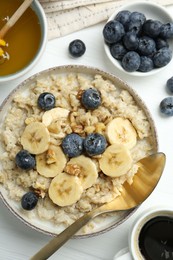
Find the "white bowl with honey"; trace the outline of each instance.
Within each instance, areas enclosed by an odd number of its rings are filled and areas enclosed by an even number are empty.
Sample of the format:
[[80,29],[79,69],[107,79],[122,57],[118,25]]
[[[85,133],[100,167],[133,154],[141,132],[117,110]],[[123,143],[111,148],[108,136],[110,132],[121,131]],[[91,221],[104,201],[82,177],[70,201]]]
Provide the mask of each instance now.
[[[35,0],[31,5],[24,13],[16,23],[9,31],[5,36],[3,40],[5,40],[5,46],[1,46],[2,50],[3,48],[4,55],[0,57],[0,83],[9,81],[18,78],[28,72],[38,61],[42,55],[44,51],[47,41],[47,20],[44,11],[41,6],[39,2]],[[1,29],[8,20],[21,4],[24,0],[0,0],[0,27]]]

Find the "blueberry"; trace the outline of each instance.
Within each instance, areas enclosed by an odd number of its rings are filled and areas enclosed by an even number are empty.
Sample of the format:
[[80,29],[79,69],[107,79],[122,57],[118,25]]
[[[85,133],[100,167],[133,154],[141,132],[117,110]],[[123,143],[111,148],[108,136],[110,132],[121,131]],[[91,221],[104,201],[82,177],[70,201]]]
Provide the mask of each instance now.
[[127,52],[126,48],[122,45],[124,44],[118,43],[114,43],[116,44],[111,45],[110,50],[111,54],[115,59],[122,60],[123,57]]
[[86,153],[90,156],[98,155],[103,153],[105,151],[107,144],[106,140],[104,136],[98,133],[91,133],[93,134],[89,134],[84,140],[84,149]]
[[138,20],[141,24],[145,24],[144,23],[146,20],[146,18],[144,14],[140,12],[134,11],[136,12],[132,12],[129,18],[130,20],[130,21],[134,22],[138,22]]
[[173,77],[172,77],[168,79],[166,83],[166,86],[168,90],[172,95],[173,93]]
[[137,34],[138,35],[142,34],[141,33],[142,27],[142,23],[141,25],[140,21],[132,22],[134,21],[130,21],[126,24],[125,28],[126,32],[133,32]]
[[140,65],[140,57],[138,53],[134,51],[131,51],[127,52],[124,56],[122,60],[122,66],[126,71],[131,72],[138,70]]
[[141,61],[138,71],[144,72],[148,72],[152,70],[154,67],[154,66],[153,62],[151,58],[146,56],[141,56]]
[[34,209],[37,204],[38,200],[38,197],[36,193],[29,191],[31,192],[26,192],[28,193],[24,194],[21,200],[21,204],[23,209],[27,210],[31,210]]
[[119,21],[120,23],[124,25],[128,22],[129,22],[129,19],[131,12],[127,10],[125,10],[118,12],[118,13],[115,18],[115,20]]
[[138,50],[140,54],[145,56],[152,55],[156,52],[156,46],[155,41],[151,38],[147,36],[143,36],[139,38],[139,43]]
[[86,46],[85,46],[84,42],[79,39],[77,39],[73,41],[69,44],[69,52],[73,58],[74,56],[75,58],[80,57],[84,54],[86,50]]
[[136,34],[137,33],[132,32],[128,32],[124,35],[123,40],[124,46],[129,50],[136,50],[138,47],[139,43],[139,39]]
[[66,136],[62,141],[62,147],[64,154],[65,154],[70,157],[76,157],[82,154],[83,150],[83,138],[77,134],[76,133],[72,133],[67,135]]
[[98,91],[98,90],[91,88],[90,88],[86,90],[82,93],[81,102],[82,104],[86,109],[91,110],[98,108],[101,104],[101,96],[99,92]]
[[173,116],[173,97],[167,97],[163,99],[160,104],[160,109],[161,113],[162,113],[168,116]]
[[155,55],[153,56],[153,60],[155,67],[161,67],[165,66],[171,61],[172,55],[172,51],[168,48],[165,47],[157,51]]
[[29,170],[34,168],[36,164],[35,159],[29,152],[25,150],[23,150],[19,151],[16,155],[15,160],[16,165],[20,168],[24,170]]
[[55,96],[51,93],[47,92],[43,92],[45,93],[40,94],[38,98],[37,103],[40,108],[44,110],[49,110],[55,107]]
[[169,47],[169,45],[167,41],[168,40],[165,40],[161,38],[156,38],[155,41],[156,45],[156,49],[158,50],[164,47]]
[[160,21],[150,19],[146,21],[143,25],[143,32],[144,34],[149,36],[153,38],[157,37],[160,33],[162,24]]
[[103,34],[104,38],[107,43],[115,43],[121,40],[122,37],[125,33],[123,25],[118,21],[112,20],[113,21],[109,21],[104,27],[103,30]]
[[161,27],[160,33],[160,37],[164,39],[168,39],[173,38],[173,22],[171,23],[163,24]]

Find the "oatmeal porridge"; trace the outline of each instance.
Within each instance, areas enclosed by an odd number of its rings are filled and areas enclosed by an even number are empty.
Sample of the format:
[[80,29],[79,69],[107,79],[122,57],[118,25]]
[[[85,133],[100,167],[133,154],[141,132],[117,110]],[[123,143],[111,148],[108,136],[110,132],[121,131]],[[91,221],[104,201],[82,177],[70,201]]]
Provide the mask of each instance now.
[[[136,162],[154,151],[153,136],[150,124],[145,113],[137,104],[133,97],[127,90],[119,88],[109,80],[98,74],[89,76],[82,73],[68,73],[60,75],[55,73],[43,78],[38,79],[30,86],[29,91],[17,91],[14,95],[11,105],[5,117],[1,132],[1,143],[4,150],[1,156],[2,169],[0,173],[0,183],[7,190],[9,198],[18,202],[19,206],[24,213],[37,217],[41,220],[47,220],[56,225],[62,225],[66,227],[71,224],[85,213],[102,204],[110,201],[120,194],[123,183],[127,180],[131,185],[134,176],[138,169]],[[48,95],[47,100],[44,95]]]

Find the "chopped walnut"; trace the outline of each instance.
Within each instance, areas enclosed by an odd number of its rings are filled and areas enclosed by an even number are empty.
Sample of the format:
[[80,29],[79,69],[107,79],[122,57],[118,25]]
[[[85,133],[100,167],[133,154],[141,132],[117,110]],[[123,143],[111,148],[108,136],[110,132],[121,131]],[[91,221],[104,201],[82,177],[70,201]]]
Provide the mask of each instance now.
[[49,164],[55,163],[57,161],[55,152],[51,149],[48,149],[46,155],[46,163]]
[[73,131],[74,132],[79,134],[84,132],[83,126],[81,125],[72,125],[71,127]]
[[41,190],[37,189],[33,191],[40,197],[43,198],[45,198],[46,195],[46,191],[39,189]]
[[73,175],[78,176],[81,172],[81,167],[79,165],[75,164],[67,164],[67,166],[65,168],[65,172],[71,175]]
[[80,89],[78,92],[76,97],[78,98],[76,99],[81,99],[82,95],[84,91],[85,90]]

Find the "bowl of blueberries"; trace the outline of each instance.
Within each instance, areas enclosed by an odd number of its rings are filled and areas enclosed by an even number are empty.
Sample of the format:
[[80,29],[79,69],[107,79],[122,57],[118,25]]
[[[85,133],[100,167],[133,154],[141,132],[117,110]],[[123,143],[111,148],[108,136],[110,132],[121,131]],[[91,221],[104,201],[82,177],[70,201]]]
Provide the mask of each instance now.
[[166,67],[170,62],[172,58],[173,44],[173,19],[167,10],[167,9],[157,4],[148,1],[143,2],[141,1],[125,5],[112,14],[106,23],[103,29],[104,48],[108,58],[116,68],[128,74],[136,76],[148,76],[157,73]]

